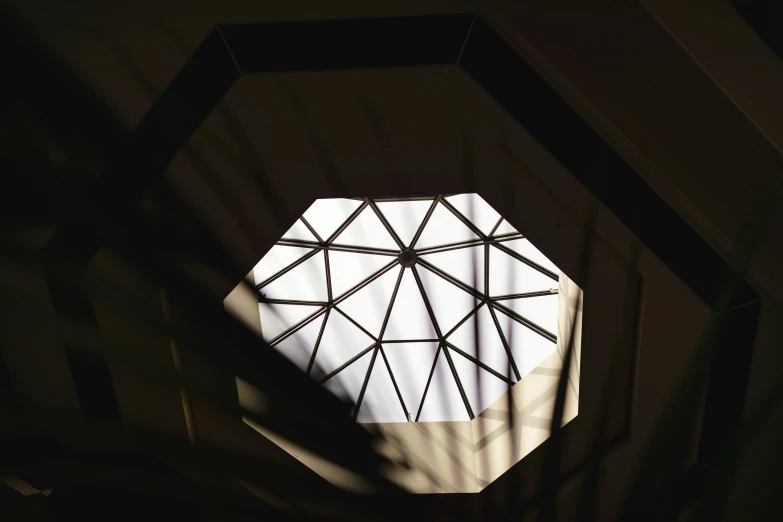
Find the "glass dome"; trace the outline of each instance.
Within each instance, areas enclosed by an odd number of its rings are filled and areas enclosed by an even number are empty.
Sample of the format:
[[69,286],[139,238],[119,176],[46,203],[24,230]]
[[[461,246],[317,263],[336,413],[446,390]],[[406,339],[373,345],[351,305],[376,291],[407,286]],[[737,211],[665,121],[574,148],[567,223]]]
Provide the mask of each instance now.
[[471,420],[556,350],[559,269],[476,193],[410,198],[321,199],[314,202],[255,267],[262,334],[268,343],[337,395],[355,404],[354,417],[360,422],[450,421]]

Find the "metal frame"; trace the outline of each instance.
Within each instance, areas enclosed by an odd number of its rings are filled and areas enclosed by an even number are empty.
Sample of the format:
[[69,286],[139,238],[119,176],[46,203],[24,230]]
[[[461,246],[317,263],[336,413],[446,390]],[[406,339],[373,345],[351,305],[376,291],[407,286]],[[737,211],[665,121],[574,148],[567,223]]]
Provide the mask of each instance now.
[[[525,237],[517,232],[494,235],[504,220],[501,216],[488,234],[484,234],[476,225],[449,202],[447,194],[438,196],[402,198],[350,198],[362,202],[327,239],[323,240],[303,215],[300,219],[316,240],[312,241],[284,238],[276,242],[278,246],[309,248],[308,252],[257,285],[259,302],[272,305],[314,306],[314,312],[271,339],[268,344],[275,346],[313,321],[324,316],[306,371],[311,374],[323,335],[332,310],[336,311],[373,340],[371,344],[320,379],[324,383],[372,351],[371,359],[353,413],[354,420],[358,416],[371,375],[379,354],[389,374],[405,417],[411,419],[415,409],[415,421],[419,419],[439,356],[445,357],[470,419],[475,416],[453,361],[452,352],[470,361],[497,378],[510,385],[522,378],[497,315],[498,312],[556,344],[557,336],[510,309],[501,302],[516,299],[530,298],[557,294],[557,288],[544,289],[540,291],[492,296],[490,290],[490,253],[493,248],[505,253],[521,263],[557,281],[558,275],[516,252],[503,243]],[[417,263],[410,268],[424,303],[437,338],[429,339],[387,340],[383,338],[406,268],[399,263],[398,255],[405,249],[413,250],[417,255]],[[405,404],[393,370],[386,356],[383,345],[388,343],[438,342],[438,346],[426,386],[418,406]],[[464,351],[449,341],[450,336],[477,313],[486,304],[507,356],[514,379],[505,376]],[[316,255],[323,250],[328,301],[310,301],[266,298],[262,289]],[[345,300],[380,277],[399,266],[400,270],[380,331],[375,336],[337,306]],[[441,330],[416,265],[440,277],[474,297],[478,304],[450,330],[444,334]],[[334,296],[331,277],[330,251],[351,252],[366,255],[397,257],[338,296]],[[482,291],[434,265],[427,259],[427,255],[483,245],[484,267]],[[364,211],[373,212],[398,246],[399,250],[339,244],[335,242],[341,233]],[[476,239],[433,246],[421,249],[414,248],[438,205],[448,210],[475,235]],[[433,201],[409,245],[404,244],[376,203],[391,201]]]

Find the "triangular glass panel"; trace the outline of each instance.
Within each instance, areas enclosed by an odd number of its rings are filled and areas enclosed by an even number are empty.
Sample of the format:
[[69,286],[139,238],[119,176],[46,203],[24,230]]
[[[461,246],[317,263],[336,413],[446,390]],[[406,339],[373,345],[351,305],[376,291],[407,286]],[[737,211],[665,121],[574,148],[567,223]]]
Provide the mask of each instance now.
[[448,332],[474,308],[480,302],[473,296],[425,268],[418,267],[417,271],[420,276],[422,283],[431,305],[441,331],[444,335]]
[[372,350],[371,350],[342,370],[324,383],[325,388],[344,401],[355,404],[362,388],[372,356]]
[[[418,421],[423,422],[452,421],[468,421],[470,418],[466,409],[452,372],[442,351],[438,355],[433,374],[422,403]],[[416,419],[416,413],[412,417]]]
[[453,243],[478,239],[478,237],[461,221],[449,210],[443,205],[439,203],[433,212],[415,246],[414,249],[419,249]]
[[[306,371],[319,333],[325,317],[324,314],[276,344],[274,348],[296,365],[303,371]],[[313,312],[317,309],[313,307]]]
[[399,289],[394,302],[388,324],[382,339],[406,340],[415,339],[430,339],[437,338],[437,334],[434,328],[415,278],[411,270],[407,269],[404,273]]
[[502,244],[537,264],[557,274],[560,272],[559,268],[545,256],[527,239],[517,239],[519,240],[505,241]]
[[383,358],[379,352],[373,365],[367,387],[357,417],[357,421],[365,423],[374,422],[407,422],[406,416]]
[[512,299],[508,300],[498,301],[498,304],[507,307],[520,315],[553,334],[557,334],[558,326],[558,306],[559,298],[558,294],[551,294],[546,296]]
[[382,223],[374,211],[368,205],[351,223],[348,227],[337,236],[333,242],[337,244],[395,250],[399,250],[399,247]]
[[489,273],[490,295],[494,296],[542,291],[547,291],[558,286],[558,282],[496,248],[490,248],[490,269]]
[[388,343],[383,345],[383,349],[407,409],[414,420],[418,411],[429,376],[437,351],[438,343],[419,342],[421,343]]
[[493,236],[497,236],[505,234],[516,233],[519,232],[504,219],[495,231]]
[[314,378],[318,379],[330,373],[375,342],[341,314],[333,310],[330,314],[315,358],[318,368],[317,372],[315,366],[311,373]]
[[302,219],[298,219],[293,225],[282,237],[285,239],[303,240],[310,241],[316,241],[315,237],[301,220]]
[[514,373],[509,367],[509,362],[503,343],[488,307],[484,305],[479,310],[448,337],[447,341],[469,355],[479,360],[502,375],[514,379]]
[[260,303],[259,308],[262,336],[266,341],[270,341],[284,331],[297,324],[312,314],[320,310],[322,307],[278,304],[270,304]]
[[260,292],[266,299],[276,299],[325,302],[328,298],[325,274],[325,261],[323,252],[319,252],[262,288]]
[[304,214],[305,219],[311,224],[322,240],[326,241],[348,218],[362,203],[361,201],[335,198],[336,199],[320,199],[315,201]]
[[509,391],[510,385],[489,372],[481,368],[466,358],[456,352],[451,351],[452,360],[468,400],[475,415],[477,415],[484,410],[504,394]]
[[432,201],[420,200],[415,201],[404,201],[378,202],[377,205],[379,209],[394,230],[405,246],[409,246],[432,203]]
[[497,211],[493,208],[482,198],[478,194],[472,193],[470,194],[461,194],[447,197],[446,200],[465,217],[473,223],[485,234],[489,234],[501,216]]
[[285,268],[303,257],[313,250],[309,248],[292,247],[279,245],[275,245],[270,250],[257,264],[253,270],[256,285],[261,284]]
[[497,311],[499,323],[509,344],[513,357],[522,378],[539,365],[556,350],[556,343],[551,341],[502,313]]
[[333,295],[336,298],[342,294],[391,262],[395,261],[396,257],[351,253],[353,252],[329,251],[331,280]]
[[484,281],[484,245],[479,245],[474,247],[464,248],[429,254],[422,254],[421,259],[431,264],[464,283],[483,293]]
[[379,335],[396,283],[402,268],[398,267],[390,270],[337,305],[340,309],[363,327],[375,335]]

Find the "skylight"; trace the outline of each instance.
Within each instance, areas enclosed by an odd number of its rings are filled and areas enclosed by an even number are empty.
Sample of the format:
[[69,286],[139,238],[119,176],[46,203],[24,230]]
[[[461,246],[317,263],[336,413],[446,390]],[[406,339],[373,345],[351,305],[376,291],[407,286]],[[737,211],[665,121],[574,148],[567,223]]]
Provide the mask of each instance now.
[[262,332],[268,343],[335,394],[356,404],[354,414],[358,422],[454,421],[471,420],[556,350],[559,269],[476,193],[404,199],[370,198],[316,200],[255,267]]

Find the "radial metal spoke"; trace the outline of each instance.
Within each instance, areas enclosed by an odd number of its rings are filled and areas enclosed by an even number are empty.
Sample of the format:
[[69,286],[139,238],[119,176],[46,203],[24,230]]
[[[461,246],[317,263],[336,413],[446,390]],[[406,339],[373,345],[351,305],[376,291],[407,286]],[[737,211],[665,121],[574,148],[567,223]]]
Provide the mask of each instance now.
[[281,305],[290,305],[313,306],[318,306],[322,307],[329,306],[328,302],[315,301],[297,300],[278,299],[270,298],[259,296],[258,301],[260,303],[266,304]]
[[359,359],[367,353],[377,347],[377,343],[374,343],[369,346],[361,351],[337,368],[319,380],[319,385],[324,383],[342,371],[350,365]]
[[374,212],[400,249],[401,250],[405,249],[404,245],[397,234],[388,222],[386,218],[371,199],[367,198],[366,200],[369,206]]
[[417,260],[417,264],[420,265],[449,282],[481,301],[486,301],[484,294],[464,283],[455,278],[449,274],[420,258]]
[[[444,339],[423,285],[419,275],[415,266],[411,269],[424,302],[433,326],[442,344]],[[473,412],[453,362],[447,349],[444,346],[443,350],[461,395],[467,411],[471,420],[474,418]]]
[[456,352],[461,356],[469,360],[481,368],[497,377],[502,380],[506,383],[513,386],[515,384],[512,380],[498,372],[472,356],[463,351],[451,343],[447,342],[446,341],[446,345],[452,350]]
[[337,237],[349,226],[368,205],[366,201],[365,201],[358,207],[349,216],[329,237],[326,241],[327,244],[331,244],[334,240]]
[[399,251],[389,249],[385,249],[368,247],[361,247],[350,245],[332,244],[326,247],[327,250],[338,251],[362,254],[378,255],[385,256],[393,256],[395,257],[399,255]]
[[350,245],[332,244],[326,245],[311,241],[290,239],[282,239],[277,242],[277,245],[310,248],[318,250],[326,250],[350,252],[354,253],[390,256],[398,256],[400,251],[394,250]]
[[310,360],[307,367],[306,374],[309,376],[311,372],[321,340],[327,324],[331,310],[327,309],[321,326],[319,330],[319,333],[312,351]]
[[543,337],[555,343],[557,342],[557,336],[515,312],[502,304],[493,301],[489,303],[493,307],[529,329],[537,333]]
[[377,338],[357,322],[352,318],[341,310],[336,306],[332,307],[344,317],[372,339],[377,342]]
[[339,304],[345,300],[389,271],[399,264],[399,261],[396,259],[380,269],[358,283],[339,296],[334,301],[335,305]]
[[493,307],[488,307],[493,321],[500,337],[510,365],[516,377],[517,381],[521,380],[521,376],[515,361],[509,345],[503,332],[495,311]]
[[393,292],[391,296],[390,300],[381,328],[378,339],[382,339],[389,320],[390,316],[404,273],[404,267],[401,267]]
[[492,245],[510,256],[527,265],[554,280],[559,282],[559,276],[553,272],[541,266],[504,245],[500,243],[495,243]]
[[395,390],[403,410],[406,419],[410,418],[409,417],[409,413],[403,399],[392,370],[384,351],[382,344],[380,347],[380,352],[388,372],[390,376]]
[[284,275],[309,259],[314,256],[317,252],[317,250],[312,250],[301,257],[292,263],[288,265],[282,269],[259,284],[256,285],[256,289],[259,290],[267,286],[280,277]]
[[359,395],[355,407],[353,414],[353,420],[356,421],[371,374],[376,360],[380,345],[376,345],[372,355],[364,381]]
[[424,228],[428,222],[436,207],[440,197],[436,197],[433,201],[424,217],[413,238],[410,244],[409,249],[413,249],[416,243],[420,237],[422,233]]
[[498,301],[518,299],[535,297],[548,296],[555,295],[559,293],[558,289],[551,289],[549,290],[532,292],[512,294],[507,294],[493,297],[489,298],[493,301]]
[[324,307],[310,315],[278,335],[270,341],[267,341],[270,346],[274,346],[285,339],[289,336],[308,324],[312,321],[317,318],[324,313],[329,307]]
[[485,244],[489,244],[500,243],[517,239],[522,239],[523,235],[516,233],[500,236],[494,238],[469,240],[434,246],[418,250],[416,250],[417,255],[425,255],[460,249],[468,248]]
[[443,336],[434,313],[419,275],[417,270],[414,265],[411,269],[423,300],[434,329],[438,337],[439,341],[443,342]]
[[443,205],[449,210],[473,232],[479,237],[483,239],[487,239],[487,236],[474,224],[445,199],[446,198],[441,197],[440,200]]
[[416,250],[417,255],[424,255],[459,249],[467,248],[484,244],[484,239],[474,239],[470,240],[462,241],[429,247],[418,250]]
[[300,218],[303,224],[304,224],[317,240],[319,243],[323,243],[322,239],[316,231],[311,225],[306,218],[305,218],[303,214]]
[[415,420],[418,422],[426,397],[428,391],[433,377],[437,362],[439,356],[442,349],[442,345],[439,345],[435,355],[429,375],[419,406]]

